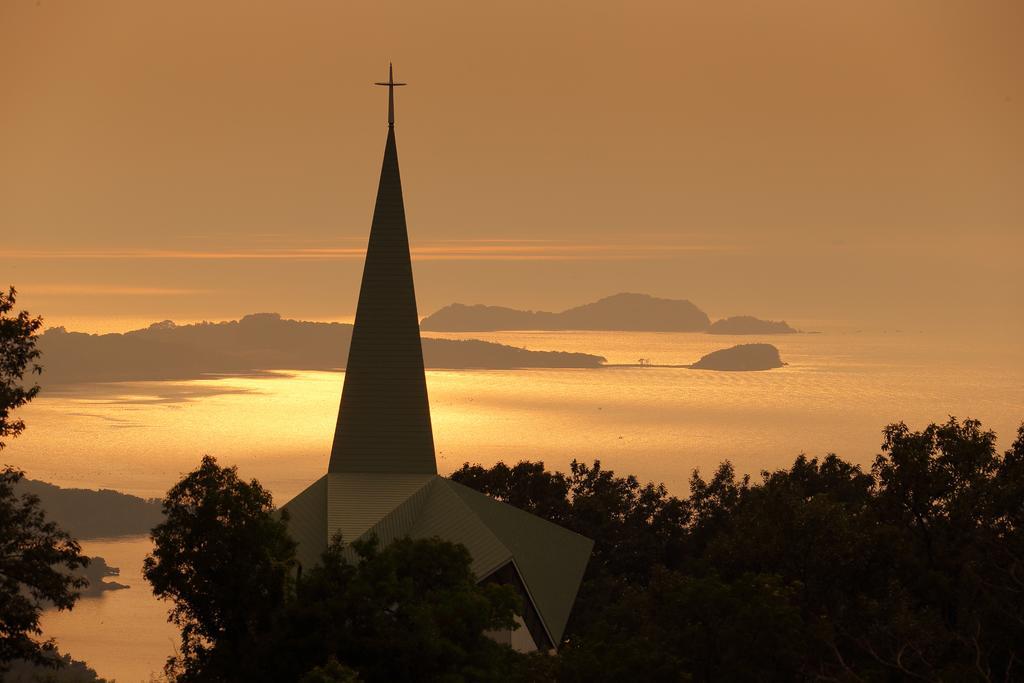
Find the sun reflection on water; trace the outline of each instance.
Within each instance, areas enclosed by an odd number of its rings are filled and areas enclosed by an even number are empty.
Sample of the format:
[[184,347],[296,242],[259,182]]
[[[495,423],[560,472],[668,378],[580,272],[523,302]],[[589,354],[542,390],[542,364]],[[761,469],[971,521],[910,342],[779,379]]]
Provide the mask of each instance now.
[[[784,466],[800,452],[818,456],[832,451],[866,465],[878,450],[882,425],[900,419],[918,427],[950,415],[979,417],[1008,443],[1024,413],[1024,352],[1014,344],[1001,345],[986,339],[892,335],[825,334],[772,337],[789,366],[768,372],[722,373],[674,368],[607,367],[598,369],[427,371],[439,471],[446,474],[466,461],[489,465],[499,460],[542,459],[551,468],[565,469],[571,459],[601,459],[606,466],[665,484],[682,495],[694,467],[706,472],[730,458],[741,473]],[[174,382],[129,382],[46,389],[22,414],[30,428],[4,452],[5,461],[27,470],[29,476],[67,486],[112,488],[147,496],[159,496],[206,452],[237,466],[243,476],[260,478],[281,504],[324,473],[327,463],[343,378],[340,372],[294,372],[272,377],[226,377]],[[149,541],[87,542],[86,551],[107,556],[134,586],[84,603],[71,614],[46,614],[44,630],[106,675],[129,681],[159,669],[171,649],[165,606],[154,599],[138,574]],[[606,356],[610,363],[630,363],[642,356],[664,364],[690,363],[713,349],[753,340],[696,334],[504,333],[474,336],[530,348],[594,352]],[[125,652],[123,634],[131,632],[134,650]]]

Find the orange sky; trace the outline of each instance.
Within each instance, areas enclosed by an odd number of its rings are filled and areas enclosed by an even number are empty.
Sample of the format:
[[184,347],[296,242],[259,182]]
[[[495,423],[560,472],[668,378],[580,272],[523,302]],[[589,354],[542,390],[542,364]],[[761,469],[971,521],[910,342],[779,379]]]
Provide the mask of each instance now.
[[556,309],[622,290],[693,299],[715,317],[738,312],[800,320],[845,320],[881,325],[1009,324],[1024,321],[1019,259],[1024,243],[1024,4],[1018,0],[614,2],[135,2],[6,0],[0,6],[0,281],[20,287],[23,303],[53,321],[225,318],[267,309],[303,318],[342,318],[352,314],[385,133],[385,92],[369,84],[385,77],[389,58],[408,87],[398,91],[397,128],[421,314],[454,300]]

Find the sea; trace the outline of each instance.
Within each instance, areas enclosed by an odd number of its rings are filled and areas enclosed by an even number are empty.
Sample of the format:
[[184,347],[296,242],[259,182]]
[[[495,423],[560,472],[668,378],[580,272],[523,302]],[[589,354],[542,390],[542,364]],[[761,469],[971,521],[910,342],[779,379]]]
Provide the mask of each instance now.
[[[976,418],[998,433],[1000,448],[1008,448],[1024,418],[1024,347],[1015,336],[998,333],[865,329],[839,324],[822,324],[812,333],[759,337],[677,333],[572,332],[427,333],[423,336],[484,339],[535,350],[577,351],[604,355],[610,366],[590,369],[430,370],[427,375],[439,472],[445,474],[464,464],[542,460],[549,469],[566,470],[573,459],[665,484],[673,494],[685,495],[694,470],[708,477],[724,459],[757,479],[762,471],[787,467],[799,453],[817,458],[833,452],[868,469],[880,448],[884,425],[902,420],[915,430],[950,417]],[[47,387],[20,413],[28,427],[23,435],[9,444],[0,459],[25,470],[29,477],[68,487],[107,488],[157,498],[207,453],[270,488],[277,503],[284,503],[326,471],[344,373],[280,370],[272,375],[212,377],[188,381],[104,383]],[[44,637],[55,639],[60,649],[121,683],[152,680],[175,649],[177,630],[167,622],[168,605],[151,596],[140,570],[150,547],[147,537],[84,541],[85,552],[106,558],[130,588],[81,599],[72,612],[45,612],[42,622]],[[714,350],[749,342],[770,342],[779,348],[785,367],[761,372],[718,372],[679,368]]]

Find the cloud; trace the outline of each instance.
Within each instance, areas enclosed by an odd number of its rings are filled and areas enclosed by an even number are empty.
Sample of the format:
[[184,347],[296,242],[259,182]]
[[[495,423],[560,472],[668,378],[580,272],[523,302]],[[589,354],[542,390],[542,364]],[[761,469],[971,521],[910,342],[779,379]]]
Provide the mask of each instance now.
[[[440,243],[412,247],[413,260],[635,260],[667,258],[674,254],[690,252],[730,251],[734,248],[714,245],[569,243],[539,240],[446,240]],[[365,247],[332,247],[312,248],[226,249],[222,250],[125,248],[121,249],[29,249],[0,251],[0,258],[35,260],[303,260],[362,260],[365,255]]]
[[19,291],[28,292],[35,296],[93,296],[102,295],[125,296],[176,296],[207,293],[212,290],[187,288],[148,287],[113,285],[102,285],[79,283],[41,284],[30,284],[19,285]]

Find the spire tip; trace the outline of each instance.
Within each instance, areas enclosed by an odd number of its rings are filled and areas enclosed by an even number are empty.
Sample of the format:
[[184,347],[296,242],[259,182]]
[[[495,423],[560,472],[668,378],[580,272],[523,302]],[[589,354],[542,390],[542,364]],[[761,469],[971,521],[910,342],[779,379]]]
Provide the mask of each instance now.
[[407,85],[404,83],[398,83],[393,80],[393,64],[389,60],[389,77],[387,82],[378,82],[374,85],[387,86],[389,91],[388,122],[389,127],[394,127],[394,87]]

